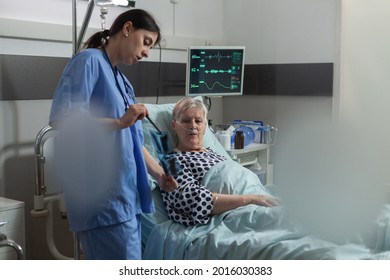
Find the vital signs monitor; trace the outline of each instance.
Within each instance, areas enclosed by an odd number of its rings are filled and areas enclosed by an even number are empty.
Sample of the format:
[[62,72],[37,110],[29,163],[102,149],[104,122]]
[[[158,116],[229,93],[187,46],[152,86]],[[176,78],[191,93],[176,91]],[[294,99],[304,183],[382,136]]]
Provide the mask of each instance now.
[[186,96],[206,96],[210,97],[217,96],[224,96],[243,95],[244,64],[245,46],[190,46],[187,50],[186,88]]

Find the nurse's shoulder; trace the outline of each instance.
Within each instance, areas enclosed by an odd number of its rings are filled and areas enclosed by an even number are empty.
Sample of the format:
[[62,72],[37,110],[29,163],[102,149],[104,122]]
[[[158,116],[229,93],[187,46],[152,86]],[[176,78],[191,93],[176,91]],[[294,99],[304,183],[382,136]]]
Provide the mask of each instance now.
[[89,48],[91,49],[86,49],[81,51],[73,56],[68,63],[64,71],[65,73],[69,69],[71,69],[75,67],[80,69],[91,68],[100,68],[100,65],[106,63],[105,60],[104,56],[101,50],[93,48]]

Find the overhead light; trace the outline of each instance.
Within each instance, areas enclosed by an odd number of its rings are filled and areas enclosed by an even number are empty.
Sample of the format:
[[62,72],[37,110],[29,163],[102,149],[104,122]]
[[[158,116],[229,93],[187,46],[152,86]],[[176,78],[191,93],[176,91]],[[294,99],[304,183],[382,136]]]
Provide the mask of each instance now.
[[117,6],[130,7],[134,7],[135,5],[135,1],[123,0],[94,0],[95,5],[99,7]]
[[114,5],[121,6],[129,6],[129,1],[127,0],[113,0]]

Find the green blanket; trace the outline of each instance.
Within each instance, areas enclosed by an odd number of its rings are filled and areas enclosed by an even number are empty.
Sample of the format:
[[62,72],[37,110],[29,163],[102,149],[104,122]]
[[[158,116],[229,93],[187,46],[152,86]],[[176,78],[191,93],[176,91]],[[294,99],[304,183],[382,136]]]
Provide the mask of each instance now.
[[[304,234],[287,220],[283,206],[269,208],[255,205],[244,206],[213,217],[207,225],[196,225],[189,228],[168,219],[157,189],[153,192],[157,213],[144,216],[143,222],[144,259],[235,259],[239,260],[258,259],[390,259],[390,231],[390,209],[386,206],[382,215],[376,222],[378,230],[370,247],[363,242],[358,242],[338,244],[310,235]],[[218,164],[210,169],[203,180],[203,184],[212,191],[223,193],[238,194],[266,194],[277,196],[277,187],[273,185],[263,186],[255,174],[241,166],[237,163],[229,160]]]

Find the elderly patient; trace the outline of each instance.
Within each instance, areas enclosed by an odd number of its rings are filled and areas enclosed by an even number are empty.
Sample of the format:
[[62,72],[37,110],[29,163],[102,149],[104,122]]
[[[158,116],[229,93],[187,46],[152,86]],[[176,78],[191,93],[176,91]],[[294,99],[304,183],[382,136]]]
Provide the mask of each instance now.
[[175,191],[167,192],[161,190],[164,204],[171,219],[186,226],[198,224],[206,224],[212,215],[219,214],[232,209],[251,204],[256,204],[262,206],[269,207],[278,205],[278,201],[271,197],[264,195],[233,195],[229,194],[213,193],[203,186],[201,182],[206,173],[213,165],[226,160],[226,158],[203,146],[203,137],[205,132],[207,120],[207,110],[202,101],[191,98],[185,98],[177,102],[172,113],[172,126],[174,131],[178,138],[178,144],[175,150],[175,156],[181,166],[181,171],[175,178],[179,185]]

